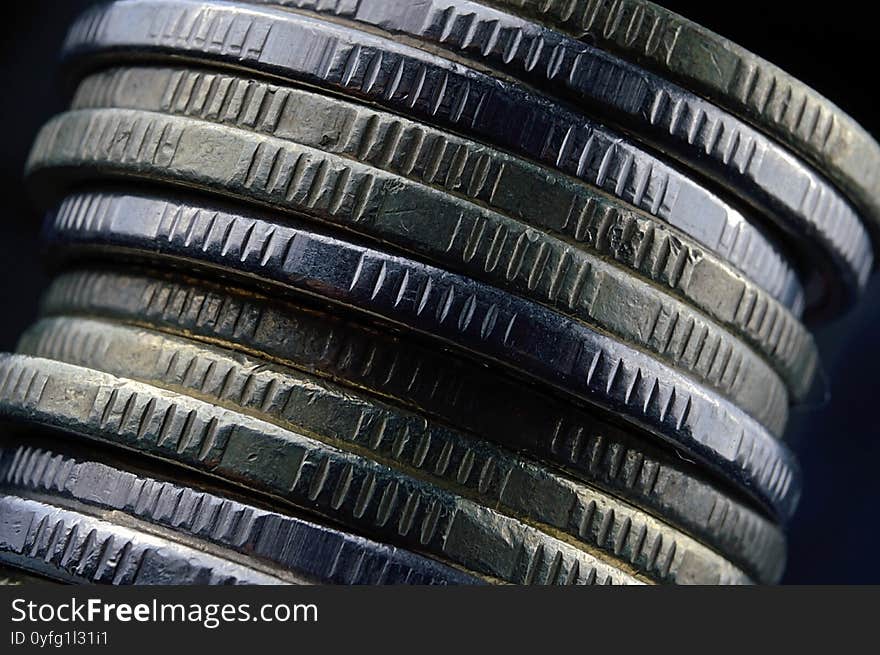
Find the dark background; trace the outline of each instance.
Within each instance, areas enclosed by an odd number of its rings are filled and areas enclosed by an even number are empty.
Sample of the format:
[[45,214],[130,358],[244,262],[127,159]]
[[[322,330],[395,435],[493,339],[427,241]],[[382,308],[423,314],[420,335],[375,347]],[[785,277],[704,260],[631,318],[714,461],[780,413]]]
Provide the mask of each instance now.
[[[874,417],[879,408],[873,375],[880,369],[880,331],[875,326],[880,316],[880,285],[876,275],[860,305],[836,322],[815,327],[832,393],[830,401],[822,407],[794,409],[788,435],[805,469],[805,490],[799,512],[790,527],[790,554],[785,583],[880,583],[880,566],[872,545],[880,534],[877,507],[880,496],[876,471],[880,457],[880,431]],[[54,74],[56,56],[66,27],[89,0],[32,0],[4,4],[0,65],[0,124],[3,128],[0,185],[4,216],[0,223],[0,350],[13,349],[18,335],[34,318],[39,293],[47,281],[39,256],[39,220],[23,190],[22,169],[31,141],[42,122],[64,107]],[[667,0],[661,3],[722,34],[783,67],[836,102],[875,135],[880,135],[876,87],[877,36],[871,4],[845,0],[835,4],[832,11],[817,13],[801,2],[742,0],[735,2],[686,2]]]

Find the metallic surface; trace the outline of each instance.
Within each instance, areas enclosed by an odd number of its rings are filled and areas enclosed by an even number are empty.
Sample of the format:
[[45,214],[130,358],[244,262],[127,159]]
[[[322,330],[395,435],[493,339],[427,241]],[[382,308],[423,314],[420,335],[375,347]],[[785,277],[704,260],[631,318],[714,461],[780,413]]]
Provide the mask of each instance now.
[[[386,112],[304,90],[202,69],[127,67],[94,73],[81,82],[71,103],[72,109],[133,108],[192,117],[232,126],[294,142],[386,171],[473,203],[561,238],[567,245],[602,258],[696,307],[748,342],[772,363],[798,399],[812,380],[818,359],[812,336],[799,321],[799,305],[790,312],[767,293],[738,274],[732,266],[696,244],[676,229],[571,177],[559,173],[504,152]],[[462,229],[468,241],[490,238],[489,230],[469,222]],[[527,241],[517,244],[535,257],[536,243]],[[347,226],[368,236],[370,225],[362,227],[355,223]],[[262,175],[250,183],[266,180]]]
[[252,561],[294,572],[302,581],[325,584],[415,584],[419,585],[480,584],[479,579],[438,562],[400,549],[370,541],[354,535],[186,486],[149,477],[94,460],[95,454],[80,448],[74,456],[28,445],[27,439],[12,443],[6,438],[0,451],[0,490],[22,496],[35,496],[70,509],[83,505],[101,513],[118,512],[185,536],[190,544],[204,551],[206,543],[235,551]]
[[[244,131],[150,112],[105,109],[65,113],[46,126],[47,138],[38,137],[28,167],[32,175],[55,173],[53,188],[64,188],[63,178],[114,173],[143,180],[183,185],[291,211],[360,232],[430,259],[437,267],[470,276],[543,304],[642,350],[649,352],[714,389],[780,435],[788,416],[788,396],[784,384],[763,358],[727,331],[678,300],[658,293],[657,288],[553,237],[430,188],[319,151]],[[142,155],[140,134],[175,134],[176,145],[157,164],[149,154]],[[807,375],[796,388],[803,395],[811,381]],[[58,174],[61,169],[71,169],[71,175]]]
[[113,0],[82,15],[69,32],[60,57],[73,105],[45,125],[31,150],[25,182],[47,213],[41,238],[57,276],[15,354],[0,354],[0,569],[55,582],[90,583],[743,584],[777,582],[786,560],[785,525],[800,497],[800,469],[782,436],[791,404],[815,402],[814,374],[830,394],[806,322],[834,316],[860,294],[873,267],[872,246],[880,243],[880,146],[833,104],[735,45],[643,0]]
[[470,570],[517,584],[640,584],[646,580],[555,537],[409,475],[405,475],[359,455],[322,443],[314,438],[183,395],[80,367],[45,359],[3,354],[0,358],[3,394],[0,398],[0,416],[26,423],[63,430],[231,481],[332,520],[364,534],[432,554]]
[[647,0],[619,0],[611,4],[600,0],[480,0],[485,4],[530,18],[598,46],[674,80],[743,118],[786,144],[817,165],[846,191],[869,219],[868,226],[876,237],[880,227],[880,146],[866,130],[828,99],[776,66],[723,37]]
[[174,200],[115,193],[70,196],[46,222],[45,241],[57,249],[88,248],[90,253],[121,254],[178,261],[240,277],[256,279],[293,293],[303,293],[340,304],[502,365],[557,388],[561,392],[613,412],[698,459],[742,488],[784,520],[793,512],[799,493],[798,467],[789,450],[742,410],[649,356],[549,310],[470,279],[380,251],[283,224],[265,221],[258,213],[247,215],[207,204],[182,204]]
[[[799,158],[756,129],[690,91],[608,53],[540,25],[475,2],[443,0],[362,0],[330,3],[319,0],[256,0],[255,4],[279,5],[360,27],[377,28],[385,33],[406,37],[406,42],[424,49],[436,48],[470,65],[482,66],[499,76],[508,75],[571,100],[574,104],[623,127],[665,154],[678,158],[689,170],[706,175],[755,209],[760,217],[772,217],[805,252],[841,259],[841,270],[848,270],[863,286],[873,264],[870,240],[854,208],[825,178]],[[810,268],[817,267],[816,256],[807,255],[803,263]]]
[[[486,438],[520,453],[530,453],[569,475],[623,499],[672,524],[723,553],[762,580],[776,580],[781,573],[785,555],[784,537],[777,527],[705,478],[704,473],[678,455],[661,450],[599,417],[475,363],[336,316],[247,292],[175,276],[172,281],[163,274],[90,269],[63,274],[52,284],[43,301],[43,315],[49,317],[83,316],[139,325],[212,344],[285,366],[293,374],[297,371],[342,385],[349,393],[375,399],[395,409],[424,413],[426,420]],[[99,350],[100,340],[71,338],[39,347],[26,338],[21,345],[28,350],[44,347],[66,352]]]
[[748,577],[712,551],[634,507],[483,440],[323,380],[254,358],[241,356],[227,350],[142,329],[91,319],[60,318],[43,320],[23,335],[18,353],[58,360],[192,395],[298,432],[305,432],[326,443],[353,450],[396,469],[424,477],[433,483],[551,533],[557,532],[589,548],[597,548],[611,558],[621,560],[657,582],[684,584],[750,583]]
[[[65,44],[65,56],[71,65],[87,66],[111,58],[184,58],[231,66],[306,83],[366,100],[418,120],[453,129],[532,158],[587,181],[666,220],[730,262],[775,296],[784,299],[799,295],[799,284],[785,257],[768,237],[720,198],[624,138],[586,119],[581,115],[513,83],[495,79],[433,55],[362,32],[283,11],[234,4],[151,0],[129,0],[94,9],[74,25]],[[818,287],[832,286],[854,275],[842,271],[816,280]],[[865,268],[865,262],[858,261],[855,268]]]
[[63,582],[124,585],[241,584],[283,584],[287,581],[244,565],[239,564],[124,524],[118,516],[102,517],[54,506],[46,502],[8,495],[0,495],[0,562]]

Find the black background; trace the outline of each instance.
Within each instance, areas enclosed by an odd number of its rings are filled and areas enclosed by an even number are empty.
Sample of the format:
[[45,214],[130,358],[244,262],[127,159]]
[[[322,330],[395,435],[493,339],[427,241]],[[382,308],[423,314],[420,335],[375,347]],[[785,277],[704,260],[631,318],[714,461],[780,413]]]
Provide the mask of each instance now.
[[[798,514],[790,526],[790,554],[785,583],[880,583],[880,567],[872,546],[879,535],[877,504],[880,500],[876,470],[880,457],[880,431],[874,418],[879,409],[874,376],[880,368],[880,332],[874,327],[880,317],[880,284],[876,275],[860,304],[836,322],[815,327],[832,393],[830,401],[822,407],[794,409],[788,435],[803,464],[806,488]],[[39,219],[24,193],[21,170],[30,144],[41,123],[64,106],[54,74],[57,52],[67,26],[89,0],[28,0],[4,3],[0,67],[0,124],[3,128],[0,185],[4,216],[0,223],[0,350],[13,349],[18,335],[33,319],[39,293],[47,281],[39,256]],[[871,4],[845,0],[816,13],[810,3],[745,0],[734,2],[686,2],[667,0],[661,3],[703,24],[776,63],[822,92],[862,123],[873,134],[880,135],[876,87],[877,36]]]

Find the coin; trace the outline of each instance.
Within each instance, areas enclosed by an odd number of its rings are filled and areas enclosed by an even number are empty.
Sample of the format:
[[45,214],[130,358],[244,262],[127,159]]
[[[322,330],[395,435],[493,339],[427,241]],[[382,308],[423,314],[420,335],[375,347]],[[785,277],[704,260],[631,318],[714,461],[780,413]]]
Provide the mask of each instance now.
[[[724,329],[677,300],[613,266],[547,234],[426,187],[320,151],[234,129],[154,113],[104,109],[64,114],[56,137],[43,142],[38,136],[30,171],[54,173],[72,168],[80,178],[89,169],[104,176],[111,172],[150,181],[175,183],[264,203],[359,232],[427,258],[443,269],[468,275],[546,305],[658,357],[724,395],[779,435],[787,420],[788,395],[781,379],[760,356]],[[175,134],[176,145],[159,164],[143,148],[143,134]],[[808,376],[796,388],[803,394],[811,382]]]
[[59,318],[43,320],[23,335],[18,352],[90,368],[201,398],[295,431],[308,433],[323,442],[354,451],[399,470],[423,476],[438,486],[460,494],[552,534],[557,530],[590,548],[598,548],[612,558],[622,560],[657,582],[684,584],[750,583],[745,575],[715,553],[645,513],[595,489],[569,479],[488,442],[317,378],[210,346],[141,329],[90,319]]
[[131,517],[185,536],[188,543],[210,551],[210,544],[245,555],[244,561],[258,561],[287,575],[292,571],[300,580],[310,583],[359,585],[364,584],[416,584],[420,585],[479,584],[482,580],[438,562],[401,549],[367,540],[354,535],[187,486],[157,479],[94,460],[95,455],[83,450],[75,456],[29,445],[30,439],[7,440],[0,449],[0,485],[6,491],[21,496],[36,495],[69,510],[85,504],[98,512],[122,512]]
[[872,136],[834,103],[781,69],[721,36],[647,0],[620,0],[612,4],[591,0],[480,0],[503,10],[529,17],[644,66],[691,89],[778,139],[812,162],[850,194],[854,202],[861,208],[876,241],[880,211],[880,149]]
[[362,0],[356,4],[326,3],[316,0],[250,0],[256,4],[280,5],[362,27],[379,29],[425,49],[438,48],[469,65],[488,67],[490,73],[506,75],[566,97],[651,144],[656,149],[679,160],[689,170],[706,176],[779,225],[805,254],[804,266],[815,267],[817,256],[834,256],[864,282],[873,265],[871,243],[858,215],[845,197],[816,170],[770,138],[714,104],[680,86],[606,52],[535,23],[471,1],[427,0],[414,5],[408,0]]
[[243,128],[292,141],[361,162],[444,191],[564,238],[567,242],[609,260],[695,306],[736,333],[769,358],[798,398],[813,374],[817,356],[811,335],[798,320],[803,298],[792,299],[791,312],[728,265],[675,229],[572,178],[495,149],[382,111],[304,90],[200,69],[157,68],[140,66],[100,71],[82,80],[71,103],[75,109],[111,107],[142,109],[190,116]]
[[698,459],[751,495],[779,517],[788,517],[798,501],[797,465],[789,450],[742,410],[655,359],[543,307],[447,271],[294,226],[265,221],[258,213],[245,215],[192,199],[186,202],[113,192],[69,197],[54,216],[49,216],[44,233],[46,242],[57,249],[79,247],[111,257],[124,251],[126,256],[177,261],[271,284],[288,292],[305,293],[381,319],[484,360],[493,361],[573,398],[606,409]]
[[0,415],[30,424],[59,429],[231,481],[329,519],[372,538],[381,539],[439,557],[478,573],[516,584],[640,584],[647,580],[562,540],[412,476],[403,474],[362,456],[323,443],[311,437],[197,399],[74,365],[20,355],[1,355]]
[[130,526],[121,525],[117,516],[112,522],[82,512],[59,508],[45,502],[3,494],[0,498],[0,562],[63,582],[123,585],[152,585],[283,584],[287,581],[233,561],[225,560],[213,555]]
[[[161,274],[89,269],[62,274],[48,290],[42,305],[43,315],[102,317],[215,344],[329,380],[403,410],[410,409],[446,425],[493,441],[517,452],[530,453],[574,478],[605,490],[674,525],[726,555],[760,580],[777,580],[784,563],[785,539],[777,527],[714,483],[679,455],[668,453],[573,405],[453,355],[339,317],[255,294],[175,276],[172,282]],[[49,342],[45,348],[102,352],[101,340],[62,339],[56,346]],[[30,350],[29,339],[21,345]]]
[[[298,81],[372,102],[411,118],[448,128],[529,157],[587,181],[667,221],[739,268],[745,275],[773,293],[800,286],[787,258],[766,234],[713,193],[619,135],[562,106],[518,86],[464,68],[439,57],[362,32],[280,10],[261,9],[228,3],[217,4],[147,0],[131,0],[102,7],[84,15],[72,28],[65,43],[64,54],[70,66],[82,68],[100,60],[102,53],[152,59],[184,58],[210,62]],[[817,289],[844,279],[838,275],[817,278]]]
[[44,125],[28,158],[26,182],[47,212],[42,239],[58,275],[15,353],[0,356],[0,572],[56,582],[261,584],[743,584],[778,582],[785,560],[784,526],[799,502],[801,470],[783,438],[790,405],[810,398],[819,357],[805,320],[833,316],[860,295],[874,266],[872,247],[880,239],[880,145],[826,99],[746,51],[644,0],[129,0],[114,0],[83,15],[68,33],[61,56],[73,106]]

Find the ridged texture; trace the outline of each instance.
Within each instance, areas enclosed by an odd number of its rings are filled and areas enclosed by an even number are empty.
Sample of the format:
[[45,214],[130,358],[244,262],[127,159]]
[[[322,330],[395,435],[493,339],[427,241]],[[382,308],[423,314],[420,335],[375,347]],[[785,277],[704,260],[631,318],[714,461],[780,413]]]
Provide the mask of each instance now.
[[356,451],[402,471],[414,471],[442,487],[472,498],[476,502],[530,522],[545,531],[561,531],[563,535],[622,560],[658,582],[685,584],[750,583],[747,577],[713,552],[652,517],[597,490],[564,477],[484,441],[402,409],[394,408],[314,377],[189,341],[110,323],[58,317],[40,322],[22,337],[19,352],[96,369],[177,391],[182,391],[300,432],[304,431],[325,442]]
[[[774,363],[798,396],[812,378],[817,356],[811,336],[791,313],[759,288],[743,279],[728,265],[691,242],[684,234],[571,178],[491,148],[388,114],[304,91],[206,71],[179,69],[123,68],[89,75],[79,86],[72,105],[74,109],[109,107],[137,108],[199,118],[289,140],[364,163],[441,190],[562,237],[579,248],[607,258],[689,302],[743,336]],[[490,229],[469,229],[463,233],[490,237]],[[253,181],[268,182],[265,176],[256,176]]]
[[230,3],[219,4],[127,0],[88,13],[71,28],[64,49],[68,61],[87,61],[90,55],[126,49],[161,57],[172,53],[245,68],[311,84],[373,102],[404,115],[455,130],[524,155],[582,179],[673,224],[742,270],[748,277],[785,303],[803,292],[794,273],[774,244],[742,215],[701,186],[632,144],[629,140],[595,124],[583,116],[513,83],[493,78],[408,46],[394,45],[385,39],[280,10],[258,9]]
[[0,496],[0,561],[60,580],[82,583],[124,585],[179,585],[282,584],[283,580],[164,538],[78,512],[23,498]]
[[[34,424],[51,426],[233,481],[329,518],[359,532],[435,555],[474,571],[517,584],[638,584],[643,581],[602,559],[518,521],[358,455],[324,444],[314,438],[183,395],[79,367],[43,359],[8,354],[0,357],[0,415]],[[33,394],[29,378],[38,379],[40,392]]]
[[644,0],[481,0],[486,4],[531,18],[628,59],[678,81],[780,140],[814,163],[850,194],[854,202],[863,209],[876,241],[880,223],[880,147],[871,135],[831,101],[782,70],[727,39],[664,8]]
[[[401,407],[410,407],[451,425],[536,456],[649,511],[720,550],[760,579],[778,580],[784,562],[785,544],[781,531],[746,506],[718,490],[684,460],[651,447],[645,441],[571,405],[464,360],[344,320],[261,297],[207,284],[106,271],[82,271],[63,275],[54,282],[44,298],[43,311],[46,316],[71,315],[101,316],[181,334],[248,352],[345,385]],[[102,352],[100,342],[89,341],[80,350]]]
[[120,194],[73,196],[47,222],[44,237],[52,247],[117,249],[146,258],[169,258],[276,285],[288,293],[313,295],[413,331],[556,388],[559,392],[608,410],[694,456],[752,496],[785,521],[799,500],[799,471],[790,450],[750,416],[701,385],[643,353],[536,304],[509,295],[487,285],[430,266],[306,230],[222,210],[193,199],[184,211],[178,211],[180,201]]
[[708,176],[784,228],[806,253],[807,267],[819,267],[812,253],[818,252],[838,263],[830,277],[842,276],[850,287],[863,288],[873,264],[871,243],[861,221],[848,201],[817,171],[748,124],[689,91],[603,51],[536,24],[474,2],[442,0],[427,0],[413,7],[407,0],[361,0],[356,3],[327,3],[320,0],[268,0],[258,4],[281,5],[409,37],[410,41],[428,48],[437,46],[465,61],[507,74],[585,105],[651,142],[659,151],[679,159],[685,165]]
[[[219,127],[188,119],[141,111],[106,109],[71,112],[57,118],[62,126],[47,125],[52,145],[38,137],[29,170],[51,172],[70,167],[78,177],[89,168],[105,176],[108,172],[185,185],[293,211],[361,233],[429,258],[436,266],[473,277],[537,301],[648,352],[713,388],[780,435],[787,420],[788,395],[781,379],[763,358],[727,331],[686,305],[603,261],[550,236],[493,212],[479,209],[446,194],[318,150],[232,128]],[[176,134],[175,143],[157,163],[156,153],[142,152],[150,134]],[[71,221],[86,222],[102,208],[84,206],[71,210]]]
[[[798,320],[801,305],[790,310],[676,229],[572,178],[484,145],[388,113],[302,90],[204,70],[136,67],[111,69],[86,77],[78,87],[71,106],[76,109],[107,107],[140,108],[208,120],[286,139],[364,163],[438,189],[559,236],[576,247],[609,260],[696,307],[745,339],[773,364],[798,399],[813,379],[818,356],[812,336]],[[469,229],[462,233],[488,239],[489,231]],[[525,249],[538,250],[527,241]]]
[[0,486],[10,491],[40,494],[57,502],[62,499],[86,504],[108,511],[121,511],[136,518],[225,547],[305,576],[305,581],[351,585],[410,584],[424,585],[475,584],[480,580],[435,561],[386,545],[368,541],[359,537],[184,486],[139,475],[111,466],[25,445],[0,449]]

